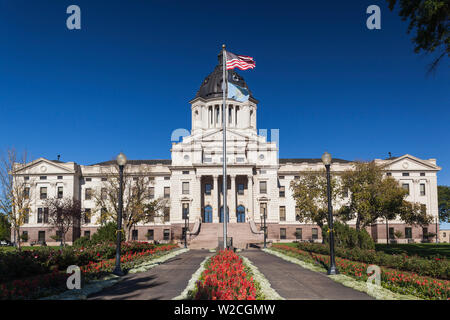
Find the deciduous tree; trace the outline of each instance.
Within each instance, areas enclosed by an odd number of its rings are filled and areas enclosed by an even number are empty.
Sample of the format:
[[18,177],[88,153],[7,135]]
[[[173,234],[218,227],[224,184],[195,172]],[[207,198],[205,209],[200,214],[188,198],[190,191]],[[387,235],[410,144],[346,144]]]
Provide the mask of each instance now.
[[438,186],[438,200],[439,220],[442,222],[450,222],[450,186]]
[[48,223],[55,229],[59,232],[60,241],[62,246],[66,244],[66,236],[67,232],[75,226],[79,226],[81,219],[81,215],[82,211],[81,206],[81,202],[72,198],[67,197],[62,199],[58,198],[49,198],[45,200],[45,207],[48,207]]

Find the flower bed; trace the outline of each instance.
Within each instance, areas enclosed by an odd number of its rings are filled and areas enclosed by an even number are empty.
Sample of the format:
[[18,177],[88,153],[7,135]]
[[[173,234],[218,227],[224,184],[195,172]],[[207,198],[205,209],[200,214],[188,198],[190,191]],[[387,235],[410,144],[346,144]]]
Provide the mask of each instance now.
[[[450,261],[444,257],[438,257],[424,258],[416,256],[411,257],[405,254],[401,254],[397,255],[380,252],[373,250],[366,250],[357,248],[347,249],[339,247],[335,247],[335,255],[342,258],[369,264],[373,264],[390,268],[416,273],[422,276],[426,276],[443,279],[450,280]],[[329,255],[329,246],[324,244],[302,243],[298,243],[298,248],[305,251],[326,255]]]
[[[381,286],[395,292],[405,294],[410,294],[425,299],[441,299],[445,300],[450,298],[450,281],[421,276],[415,273],[405,272],[380,266],[381,272]],[[329,264],[329,256],[305,251],[291,246],[274,244],[272,248],[283,253],[308,261],[318,263],[327,269]],[[369,264],[358,262],[336,257],[336,264],[339,272],[361,281],[367,281],[368,277],[366,271]]]
[[[60,269],[61,265],[51,267],[52,271],[44,274],[40,274],[22,279],[18,279],[0,284],[0,300],[9,299],[33,299],[61,292],[67,290],[66,281],[70,275],[66,274],[66,269]],[[165,252],[172,250],[179,246],[171,244],[156,247],[148,244],[123,243],[123,247],[131,251],[123,252],[121,257],[122,269],[127,270],[144,261],[151,257],[151,259],[159,256]],[[98,278],[111,272],[114,268],[115,262],[115,258],[101,260],[106,255],[99,252],[92,254],[92,248],[83,248],[75,250],[81,250],[80,253],[89,252],[83,259],[75,259],[75,261],[84,262],[86,256],[94,258],[90,261],[86,261],[85,265],[73,263],[79,265],[83,276],[83,281],[87,281],[96,278]],[[49,265],[55,255],[50,255],[46,264]],[[34,259],[39,261],[43,260],[42,255]]]
[[193,294],[195,300],[254,300],[263,298],[259,290],[258,284],[254,281],[249,268],[244,265],[242,259],[232,251],[226,250],[221,251],[210,259],[206,265],[206,267],[197,283],[196,290]]

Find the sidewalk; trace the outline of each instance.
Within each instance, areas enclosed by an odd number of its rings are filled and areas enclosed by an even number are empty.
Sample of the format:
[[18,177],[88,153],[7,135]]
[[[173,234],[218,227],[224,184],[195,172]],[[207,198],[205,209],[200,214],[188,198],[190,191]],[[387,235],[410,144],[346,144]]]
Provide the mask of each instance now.
[[88,297],[88,300],[169,300],[179,295],[186,287],[192,275],[199,267],[201,263],[209,253],[207,250],[190,250],[171,259],[160,265],[153,268],[146,272],[125,275],[122,281],[102,291]]
[[305,269],[300,266],[264,252],[258,249],[243,250],[240,254],[250,260],[267,279],[270,283],[272,288],[280,294],[283,298],[291,300],[302,300],[306,299],[317,300],[372,300],[373,298],[364,293],[352,289],[334,281],[327,276],[326,273],[321,273],[315,272]]

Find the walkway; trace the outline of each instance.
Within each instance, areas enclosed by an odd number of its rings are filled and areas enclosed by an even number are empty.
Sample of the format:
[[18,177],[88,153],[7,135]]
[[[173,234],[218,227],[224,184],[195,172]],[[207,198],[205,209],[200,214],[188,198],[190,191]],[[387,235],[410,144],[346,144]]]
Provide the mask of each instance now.
[[302,300],[306,299],[315,300],[369,300],[373,298],[364,293],[355,290],[336,282],[331,279],[324,273],[314,272],[270,254],[264,252],[258,249],[251,249],[240,252],[240,254],[248,258],[269,281],[273,289],[279,293],[283,298],[291,300]]
[[171,259],[162,264],[155,267],[146,272],[125,275],[123,280],[111,287],[105,289],[88,297],[88,300],[169,300],[179,295],[186,287],[194,272],[199,268],[202,261],[211,253],[205,250],[190,250]]

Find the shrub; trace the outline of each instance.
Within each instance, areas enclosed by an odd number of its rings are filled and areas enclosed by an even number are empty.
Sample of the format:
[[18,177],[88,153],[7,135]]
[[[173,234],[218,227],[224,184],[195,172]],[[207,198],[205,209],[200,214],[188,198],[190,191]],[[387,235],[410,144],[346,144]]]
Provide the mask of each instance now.
[[[104,225],[103,225],[99,228],[97,230],[92,236],[91,242],[93,243],[110,242],[116,242],[117,237],[116,233],[117,229],[117,224],[114,222],[109,222]],[[122,234],[122,241],[124,241],[124,238]]]
[[73,246],[76,247],[86,247],[90,245],[92,243],[89,237],[84,236],[77,239],[73,242]]
[[[335,245],[338,247],[349,248],[353,248],[358,247],[364,249],[375,249],[375,244],[373,240],[366,230],[362,230],[358,231],[354,228],[351,227],[346,224],[336,221],[334,224],[334,231]],[[324,225],[322,229],[323,237],[325,243],[329,243],[328,229],[328,225]]]

